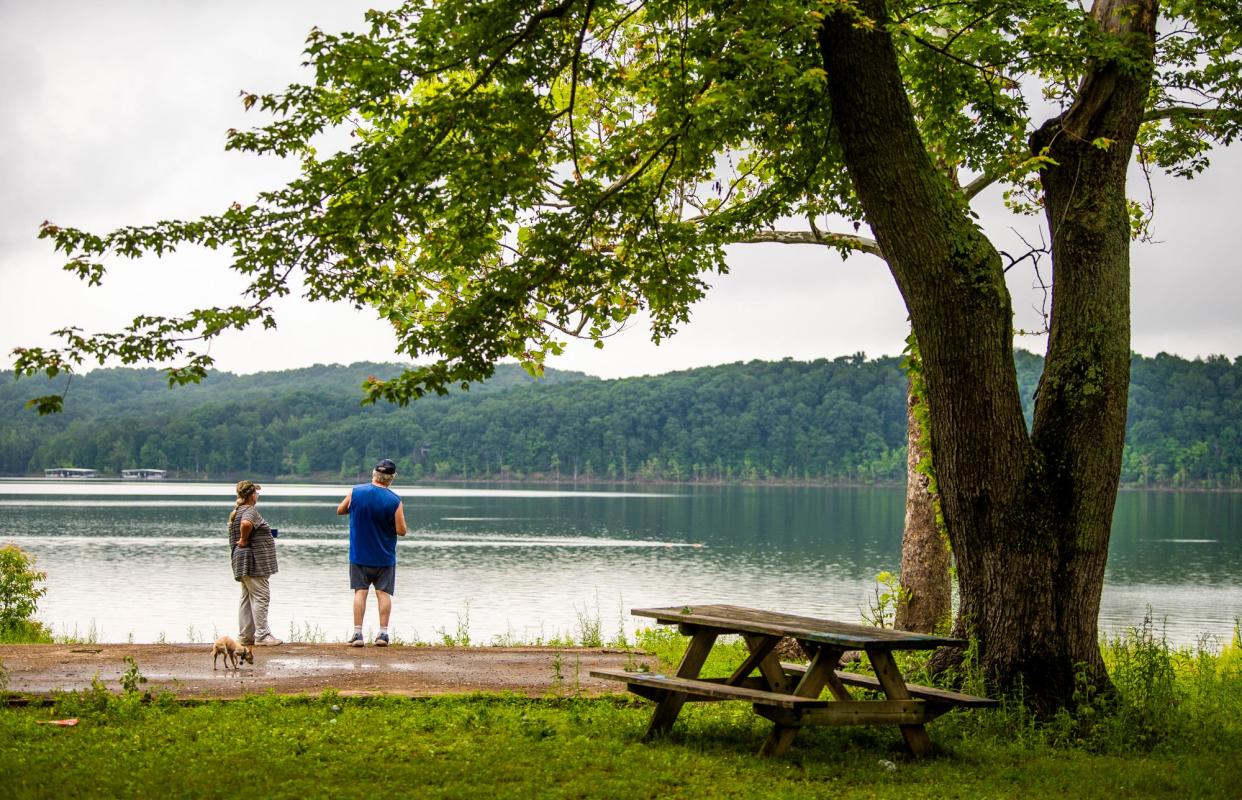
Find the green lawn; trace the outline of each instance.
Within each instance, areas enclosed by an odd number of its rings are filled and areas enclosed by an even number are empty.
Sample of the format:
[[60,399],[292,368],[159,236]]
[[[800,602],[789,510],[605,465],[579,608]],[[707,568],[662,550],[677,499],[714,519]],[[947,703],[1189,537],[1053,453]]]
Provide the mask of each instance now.
[[[412,700],[389,698],[346,701],[327,695],[318,699],[263,697],[194,706],[114,700],[102,708],[88,697],[63,700],[60,707],[0,711],[0,797],[124,796],[239,797],[402,796],[439,797],[688,797],[856,798],[871,797],[1215,797],[1242,798],[1242,773],[1237,742],[1210,730],[1190,741],[1168,742],[1151,750],[1107,753],[1035,742],[1031,734],[951,716],[930,726],[942,754],[920,762],[907,757],[896,729],[814,729],[801,732],[789,756],[765,760],[754,755],[768,728],[743,704],[706,704],[689,707],[671,737],[647,745],[638,741],[650,713],[646,704],[604,699],[530,699],[511,696],[481,695]],[[75,729],[38,725],[36,720],[73,713],[82,720]]]
[[[1175,651],[1141,631],[1126,641],[1104,647],[1119,694],[1115,704],[1086,704],[1079,712],[1036,723],[1017,702],[990,711],[954,712],[928,726],[941,753],[931,759],[911,759],[896,728],[818,728],[801,731],[787,757],[766,760],[755,755],[769,727],[743,703],[688,705],[669,737],[648,744],[640,741],[652,706],[638,699],[469,695],[423,699],[258,696],[239,701],[184,705],[159,696],[145,703],[136,679],[124,696],[96,690],[60,696],[54,706],[0,708],[0,797],[328,797],[383,796],[519,798],[974,798],[1242,798],[1242,656],[1236,643],[1217,651]],[[677,658],[681,636],[650,632],[642,643],[666,662]],[[79,726],[63,728],[36,723],[64,717],[79,717]],[[729,669],[727,651],[708,670]],[[909,663],[906,674],[916,676],[920,665]]]

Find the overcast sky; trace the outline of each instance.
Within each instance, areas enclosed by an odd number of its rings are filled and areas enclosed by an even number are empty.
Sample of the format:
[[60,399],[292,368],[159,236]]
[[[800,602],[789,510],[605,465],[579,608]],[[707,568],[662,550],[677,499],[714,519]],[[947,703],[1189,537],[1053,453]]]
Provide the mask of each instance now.
[[[293,175],[290,164],[222,151],[227,129],[253,127],[264,118],[243,112],[238,91],[271,91],[303,78],[301,49],[312,25],[331,31],[362,28],[362,11],[375,3],[335,0],[80,2],[0,0],[0,352],[8,365],[12,347],[51,344],[50,330],[73,324],[91,331],[118,328],[138,313],[176,314],[203,304],[230,304],[244,283],[226,269],[225,253],[185,253],[169,259],[113,263],[103,288],[88,288],[59,269],[64,260],[35,238],[41,220],[96,230],[219,211]],[[836,357],[861,351],[873,356],[900,353],[908,327],[900,298],[881,262],[863,255],[844,261],[819,248],[766,245],[733,248],[730,275],[713,279],[714,288],[680,334],[656,348],[640,325],[609,341],[604,351],[577,345],[550,365],[612,378],[752,359]],[[1242,187],[1242,146],[1217,154],[1212,172],[1194,181],[1158,180],[1156,244],[1135,244],[1133,274],[1133,348],[1146,356],[1165,351],[1185,356],[1242,355],[1242,228],[1238,214]],[[288,298],[277,305],[279,331],[235,333],[215,342],[211,351],[220,369],[245,372],[364,360],[394,360],[392,335],[370,312]],[[1034,222],[1005,217],[993,191],[974,202],[987,230],[1004,247],[1013,246],[1012,225],[1039,239]],[[1018,269],[1009,277],[1020,327],[1033,327],[1040,298],[1031,272]],[[1042,354],[1044,342],[1026,337],[1017,344]]]

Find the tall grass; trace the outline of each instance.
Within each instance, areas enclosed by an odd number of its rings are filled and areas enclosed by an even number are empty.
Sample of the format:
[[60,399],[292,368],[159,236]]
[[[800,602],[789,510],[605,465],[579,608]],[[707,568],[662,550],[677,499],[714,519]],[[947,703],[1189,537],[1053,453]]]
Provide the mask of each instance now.
[[26,644],[51,643],[55,640],[51,630],[46,625],[34,620],[22,620],[6,626],[0,626],[0,644]]
[[469,647],[472,642],[470,631],[470,618],[469,601],[464,604],[464,611],[456,615],[455,632],[449,633],[442,627],[435,630],[440,638],[439,644],[446,646]]
[[54,636],[54,642],[58,644],[97,644],[99,636],[97,625],[94,618],[92,618],[85,633],[80,633],[76,623],[71,633],[58,634]]
[[583,647],[602,647],[604,643],[602,622],[597,595],[593,613],[590,608],[584,605],[581,609],[574,607],[575,614],[577,618],[577,638]]
[[[1230,644],[1205,639],[1192,647],[1172,647],[1148,614],[1140,625],[1101,643],[1102,653],[1114,692],[1104,692],[1082,682],[1076,690],[1076,707],[1039,721],[1018,698],[1004,698],[1000,708],[988,713],[952,713],[934,725],[969,740],[989,739],[1057,750],[1080,750],[1100,755],[1171,754],[1197,742],[1196,747],[1237,749],[1242,741],[1242,647],[1237,629]],[[973,691],[979,692],[981,684],[976,675]]]
[[288,635],[286,641],[290,643],[305,643],[318,644],[327,642],[327,636],[320,626],[305,622],[300,628],[291,620]]

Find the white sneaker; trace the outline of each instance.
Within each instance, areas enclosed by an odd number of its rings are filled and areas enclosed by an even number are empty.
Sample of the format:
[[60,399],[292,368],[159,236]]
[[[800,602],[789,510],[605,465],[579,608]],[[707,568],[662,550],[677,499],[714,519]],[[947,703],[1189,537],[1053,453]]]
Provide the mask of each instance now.
[[283,641],[275,637],[270,633],[255,642],[255,646],[278,646],[283,644]]

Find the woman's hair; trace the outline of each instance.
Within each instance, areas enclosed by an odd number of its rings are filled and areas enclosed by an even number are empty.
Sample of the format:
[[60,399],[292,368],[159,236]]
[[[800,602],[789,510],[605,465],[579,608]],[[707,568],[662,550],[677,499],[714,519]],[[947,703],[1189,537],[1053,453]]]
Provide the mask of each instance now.
[[247,480],[237,482],[235,489],[237,495],[234,503],[234,507],[228,519],[228,525],[231,526],[241,507],[246,504],[259,488],[253,481]]
[[377,470],[373,470],[372,477],[373,481],[385,487],[389,486],[393,480],[395,476],[394,474],[381,472]]

